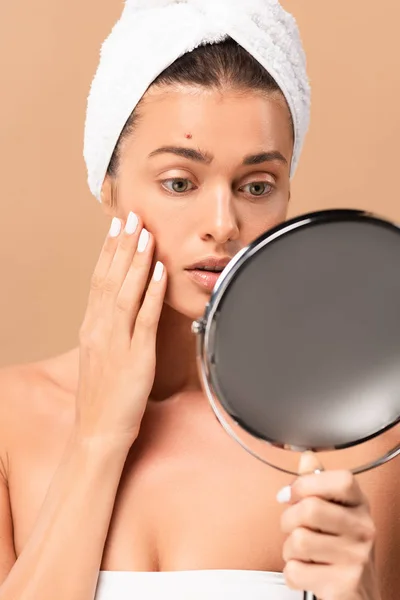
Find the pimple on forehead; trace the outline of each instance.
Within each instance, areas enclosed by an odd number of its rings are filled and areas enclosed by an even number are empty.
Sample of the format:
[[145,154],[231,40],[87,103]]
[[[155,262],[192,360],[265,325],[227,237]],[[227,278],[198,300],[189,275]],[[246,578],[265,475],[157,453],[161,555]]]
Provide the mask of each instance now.
[[188,139],[192,139],[192,137],[193,137],[191,133],[185,133],[185,138]]

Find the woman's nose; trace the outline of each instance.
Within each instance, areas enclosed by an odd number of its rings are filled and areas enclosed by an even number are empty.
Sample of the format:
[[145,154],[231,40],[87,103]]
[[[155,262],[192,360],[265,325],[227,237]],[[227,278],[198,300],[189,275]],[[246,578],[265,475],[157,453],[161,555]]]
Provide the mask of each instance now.
[[202,239],[212,239],[219,244],[223,244],[238,239],[239,235],[239,223],[233,195],[231,190],[224,189],[207,194],[207,200],[203,203],[204,214],[202,220],[202,230],[201,235]]

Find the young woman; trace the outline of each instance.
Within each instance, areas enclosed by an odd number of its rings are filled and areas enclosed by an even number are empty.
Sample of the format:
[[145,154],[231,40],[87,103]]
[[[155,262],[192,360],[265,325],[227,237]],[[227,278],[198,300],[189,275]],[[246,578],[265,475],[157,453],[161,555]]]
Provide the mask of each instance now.
[[[89,299],[77,349],[39,363],[3,369],[0,380],[0,600],[92,600],[232,598],[298,600],[306,588],[322,600],[396,600],[399,588],[399,502],[396,489],[400,470],[396,461],[357,479],[347,472],[333,470],[293,480],[255,461],[227,436],[214,417],[199,383],[191,322],[202,313],[220,271],[235,254],[262,233],[285,219],[290,195],[290,175],[298,155],[306,114],[289,87],[302,68],[290,53],[297,42],[292,21],[274,0],[259,0],[259,12],[253,12],[255,1],[205,1],[203,8],[194,3],[149,2],[149,9],[131,1],[113,39],[103,50],[101,75],[93,85],[88,110],[86,157],[92,189],[112,222],[92,278]],[[251,53],[229,35],[234,29],[228,14],[234,7],[241,22],[262,32],[265,50]],[[129,95],[131,80],[157,70],[140,45],[147,34],[157,56],[176,52],[137,95]],[[189,51],[171,50],[180,27]],[[313,456],[304,456],[302,472],[312,472],[317,465]],[[286,39],[279,28],[280,46],[272,43],[274,29],[286,25]],[[138,69],[127,69],[129,43]],[[261,57],[270,57],[272,78]],[[297,86],[307,100],[307,85]],[[284,86],[283,72],[291,74]]]

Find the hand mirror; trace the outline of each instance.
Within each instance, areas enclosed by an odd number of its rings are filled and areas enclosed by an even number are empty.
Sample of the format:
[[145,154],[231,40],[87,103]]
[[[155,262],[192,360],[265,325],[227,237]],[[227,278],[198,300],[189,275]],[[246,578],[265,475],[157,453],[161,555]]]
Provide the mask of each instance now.
[[[268,465],[293,475],[298,475],[299,451],[332,452],[332,465],[360,473],[384,463],[400,453],[400,378],[400,228],[388,221],[366,212],[354,210],[329,210],[311,213],[288,221],[265,233],[235,256],[220,276],[202,318],[192,324],[197,337],[198,362],[203,385],[212,409],[227,433],[247,451]],[[305,591],[305,599],[314,597]]]

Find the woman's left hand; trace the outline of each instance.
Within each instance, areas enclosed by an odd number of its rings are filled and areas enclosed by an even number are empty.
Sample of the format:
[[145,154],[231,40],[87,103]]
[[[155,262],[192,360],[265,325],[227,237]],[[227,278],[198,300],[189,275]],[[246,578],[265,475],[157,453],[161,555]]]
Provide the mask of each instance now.
[[302,475],[289,488],[284,488],[278,496],[278,500],[291,504],[282,515],[281,523],[282,531],[288,535],[283,550],[283,557],[286,564],[284,572],[288,588],[311,591],[319,600],[381,600],[373,556],[376,531],[370,512],[368,502],[354,476],[348,471],[325,471],[313,473],[322,467],[313,453],[306,453],[302,456],[299,471]]

